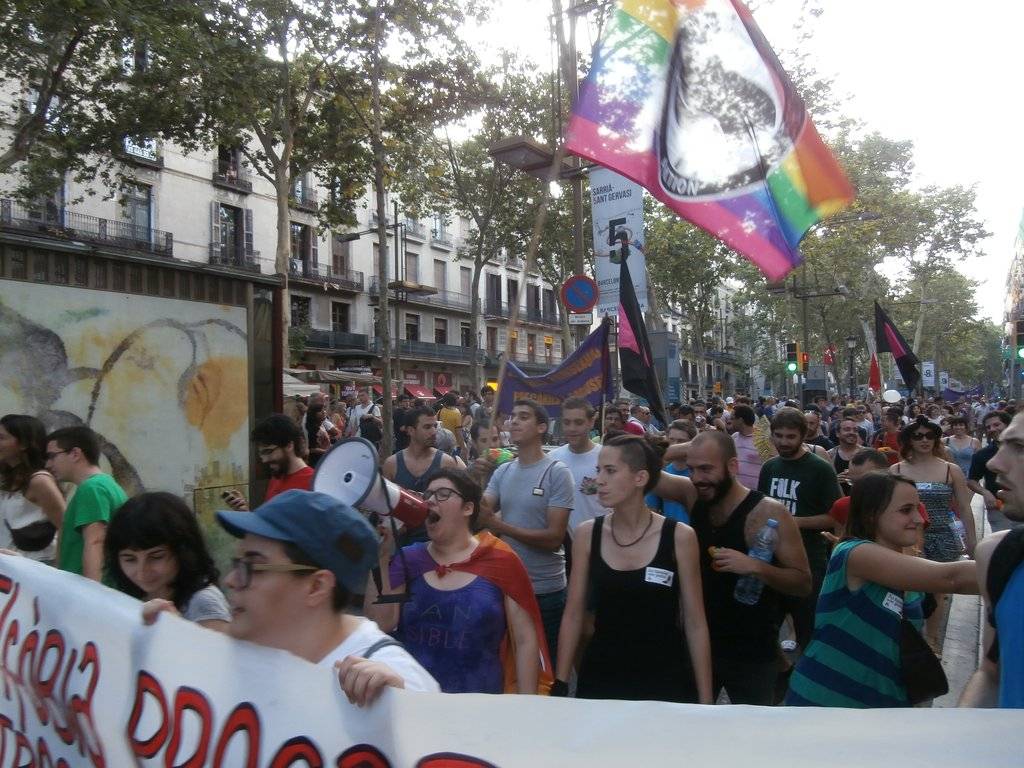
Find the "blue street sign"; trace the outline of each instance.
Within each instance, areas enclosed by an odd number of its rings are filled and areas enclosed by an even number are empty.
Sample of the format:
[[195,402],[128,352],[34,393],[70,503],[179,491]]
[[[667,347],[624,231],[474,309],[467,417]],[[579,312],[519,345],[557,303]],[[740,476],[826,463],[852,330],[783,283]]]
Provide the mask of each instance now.
[[599,295],[598,285],[592,278],[582,275],[573,275],[563,285],[561,291],[563,302],[567,310],[573,313],[588,313],[596,306]]

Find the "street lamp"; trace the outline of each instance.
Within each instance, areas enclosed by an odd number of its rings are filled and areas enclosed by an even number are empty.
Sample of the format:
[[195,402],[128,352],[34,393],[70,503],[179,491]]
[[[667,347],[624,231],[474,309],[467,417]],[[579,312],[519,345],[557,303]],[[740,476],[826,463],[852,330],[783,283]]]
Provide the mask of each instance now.
[[849,396],[852,401],[854,398],[855,381],[854,370],[854,350],[857,346],[858,340],[856,336],[850,335],[845,338],[847,347],[849,351],[848,355]]

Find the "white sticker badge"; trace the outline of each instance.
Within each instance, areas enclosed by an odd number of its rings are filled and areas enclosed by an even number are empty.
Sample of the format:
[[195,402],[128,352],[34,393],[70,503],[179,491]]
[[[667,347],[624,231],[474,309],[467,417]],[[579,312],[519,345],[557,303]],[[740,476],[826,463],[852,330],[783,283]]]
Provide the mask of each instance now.
[[673,571],[649,566],[645,570],[645,582],[671,587],[673,583],[674,577]]
[[883,600],[883,607],[902,617],[903,613],[903,598],[891,592],[889,592]]

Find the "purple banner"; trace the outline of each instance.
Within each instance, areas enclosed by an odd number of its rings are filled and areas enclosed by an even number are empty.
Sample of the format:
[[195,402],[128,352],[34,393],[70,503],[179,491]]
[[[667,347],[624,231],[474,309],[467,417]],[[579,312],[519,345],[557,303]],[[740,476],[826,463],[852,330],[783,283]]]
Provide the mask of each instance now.
[[506,415],[511,413],[515,400],[525,398],[533,399],[543,405],[553,419],[561,416],[561,402],[570,397],[584,397],[597,409],[613,396],[609,351],[608,346],[609,322],[606,318],[595,331],[591,333],[579,348],[556,368],[547,374],[539,376],[527,376],[511,360],[506,364],[504,376],[498,387],[496,406],[497,412]]
[[959,391],[947,388],[943,390],[943,399],[949,402],[955,402],[962,398],[978,397],[985,393],[983,387],[979,385],[967,390]]

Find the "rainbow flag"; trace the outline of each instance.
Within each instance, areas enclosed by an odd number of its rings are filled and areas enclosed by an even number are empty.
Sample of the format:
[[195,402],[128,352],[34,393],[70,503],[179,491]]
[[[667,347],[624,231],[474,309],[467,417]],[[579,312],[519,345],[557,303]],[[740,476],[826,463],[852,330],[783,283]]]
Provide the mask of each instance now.
[[780,279],[801,262],[798,244],[811,225],[849,205],[855,194],[844,173],[819,136],[801,99],[745,6],[738,0],[621,0],[595,52],[592,69],[583,84],[567,131],[567,150],[633,179],[680,215],[709,232],[758,266],[771,281]]

